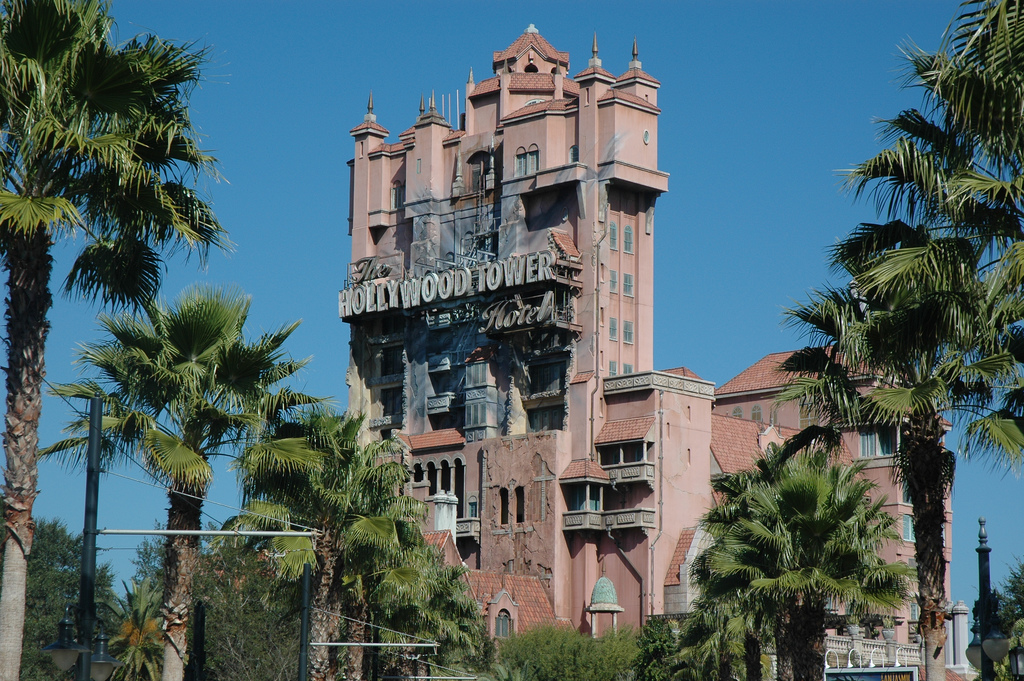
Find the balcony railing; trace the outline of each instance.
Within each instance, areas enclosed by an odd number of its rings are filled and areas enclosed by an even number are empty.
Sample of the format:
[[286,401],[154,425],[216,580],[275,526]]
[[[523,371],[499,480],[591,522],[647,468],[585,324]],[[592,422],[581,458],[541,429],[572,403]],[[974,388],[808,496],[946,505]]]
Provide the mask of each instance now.
[[623,484],[641,482],[645,482],[653,488],[655,477],[655,464],[650,462],[641,462],[602,465],[602,467],[607,473],[613,484]]
[[848,636],[826,635],[825,643],[826,657],[826,664],[832,668],[849,666],[863,667],[922,666],[924,662],[921,645],[917,644],[898,643],[894,641],[874,640]]
[[600,511],[592,510],[566,511],[563,515],[563,530],[569,531],[576,530],[606,530],[639,528],[648,529],[655,527],[655,509],[643,508]]
[[480,518],[462,518],[457,520],[456,525],[456,538],[471,538],[480,543],[481,523]]
[[452,392],[443,392],[427,398],[427,414],[434,414],[448,413],[455,406],[456,400],[456,394]]

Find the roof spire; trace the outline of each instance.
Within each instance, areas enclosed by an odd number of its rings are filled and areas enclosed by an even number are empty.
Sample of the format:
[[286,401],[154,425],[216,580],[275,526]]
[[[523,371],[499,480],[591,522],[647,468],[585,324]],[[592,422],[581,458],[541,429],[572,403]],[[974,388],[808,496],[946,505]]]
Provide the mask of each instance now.
[[436,107],[435,94],[433,90],[432,91],[431,97],[429,105],[429,111],[432,113],[436,113]]
[[364,122],[376,122],[376,117],[373,111],[374,106],[373,103],[373,94],[371,89],[370,91],[367,106],[367,112],[364,117]]
[[634,38],[632,52],[632,59],[629,63],[629,69],[641,69],[642,63],[638,58],[638,54],[637,39],[635,35]]
[[588,66],[593,67],[601,67],[602,63],[601,59],[598,56],[598,45],[596,31],[595,31],[593,40],[592,49],[592,58],[588,61]]
[[421,98],[419,106],[419,113],[422,117],[425,111],[424,96],[421,92]]
[[471,85],[475,84],[474,77],[474,75],[472,67],[470,67],[469,72],[469,74],[467,84]]

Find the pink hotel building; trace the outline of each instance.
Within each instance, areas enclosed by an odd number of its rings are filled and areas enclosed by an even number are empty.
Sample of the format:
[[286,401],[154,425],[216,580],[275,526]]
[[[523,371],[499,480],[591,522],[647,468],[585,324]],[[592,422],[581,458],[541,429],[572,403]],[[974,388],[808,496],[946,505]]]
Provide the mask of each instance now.
[[[595,635],[617,624],[640,625],[647,616],[686,612],[695,595],[686,574],[700,543],[697,520],[713,501],[708,481],[717,473],[739,470],[799,420],[784,409],[771,421],[771,379],[752,389],[719,394],[717,411],[715,385],[684,368],[659,371],[653,367],[653,273],[657,198],[668,189],[668,175],[658,169],[658,80],[643,70],[636,48],[619,76],[606,69],[595,44],[586,68],[569,77],[569,53],[557,50],[531,26],[506,49],[493,53],[493,76],[476,83],[470,70],[463,112],[454,125],[437,110],[433,94],[394,143],[373,112],[372,94],[365,119],[351,131],[355,145],[350,167],[351,264],[340,298],[340,317],[350,325],[349,408],[367,415],[371,438],[400,434],[408,445],[406,463],[413,475],[407,492],[429,503],[432,539],[471,568],[469,581],[494,634],[558,619]],[[884,456],[878,481],[891,498],[897,498]],[[859,455],[860,440],[852,439],[850,450]],[[913,555],[903,546],[892,549],[900,556]]]

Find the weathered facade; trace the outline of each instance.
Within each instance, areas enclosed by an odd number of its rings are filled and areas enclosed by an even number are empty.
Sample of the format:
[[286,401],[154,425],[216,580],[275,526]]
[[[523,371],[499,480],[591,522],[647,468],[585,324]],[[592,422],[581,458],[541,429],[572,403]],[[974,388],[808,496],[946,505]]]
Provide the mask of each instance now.
[[340,300],[340,316],[352,326],[349,409],[367,414],[373,434],[401,433],[410,446],[411,492],[431,505],[431,525],[442,530],[453,520],[459,553],[471,569],[535,578],[543,584],[556,617],[586,630],[610,627],[612,618],[590,610],[592,590],[602,574],[612,581],[623,610],[616,622],[638,625],[646,615],[665,611],[665,579],[679,535],[709,504],[711,383],[686,372],[655,372],[652,365],[655,200],[668,188],[667,175],[658,169],[658,81],[642,69],[636,52],[618,77],[604,68],[595,44],[587,67],[570,78],[568,53],[556,50],[531,26],[508,47],[493,54],[494,76],[476,83],[470,73],[464,113],[454,125],[438,112],[433,96],[422,102],[417,119],[391,144],[370,103],[364,121],[352,130],[356,152],[350,164],[352,263]]

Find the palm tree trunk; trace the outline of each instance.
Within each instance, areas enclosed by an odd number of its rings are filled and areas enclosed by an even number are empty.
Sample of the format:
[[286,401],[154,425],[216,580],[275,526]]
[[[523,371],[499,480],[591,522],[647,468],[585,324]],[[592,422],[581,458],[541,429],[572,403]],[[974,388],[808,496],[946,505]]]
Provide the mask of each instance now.
[[924,644],[926,681],[941,681],[945,678],[944,647],[946,639],[945,626],[945,581],[946,565],[944,546],[945,500],[952,485],[955,458],[942,444],[943,428],[938,414],[910,417],[901,427],[902,473],[912,500],[915,535],[915,553],[918,576],[918,598],[921,609],[919,627]]
[[789,598],[780,608],[776,621],[775,643],[777,676],[777,681],[794,681],[794,667],[793,663],[795,644],[791,629],[792,611],[795,607],[795,601]]
[[792,642],[797,646],[793,649],[793,681],[821,681],[824,667],[824,651],[825,615],[824,607],[814,599],[805,599],[797,606],[795,615],[790,622]]
[[[164,658],[162,674],[162,681],[183,681],[187,650],[187,629],[192,602],[192,581],[199,562],[199,538],[194,536],[168,536],[165,552],[163,605],[164,625]],[[168,530],[201,530],[201,508],[200,489],[176,481],[169,495]]]
[[[329,642],[337,639],[340,627],[340,618],[335,614],[341,612],[343,591],[338,568],[337,553],[333,546],[333,533],[325,532],[317,541],[320,547],[317,551],[317,559],[321,567],[314,576],[314,592],[310,628],[310,642]],[[314,681],[333,681],[337,674],[337,659],[338,649],[324,646],[313,646],[310,652],[310,678]]]
[[44,355],[49,326],[46,318],[52,303],[49,287],[52,265],[50,241],[44,228],[29,234],[8,234],[5,252],[5,264],[8,271],[7,324],[8,359],[6,370],[6,428],[4,432],[6,463],[3,496],[6,533],[3,544],[3,571],[0,589],[0,681],[18,681],[20,671],[26,602],[27,558],[31,550],[35,527],[32,510],[37,493],[38,469],[37,465],[38,427],[42,404],[41,389],[45,374]]
[[761,642],[757,635],[749,631],[745,633],[744,644],[744,660],[746,671],[746,681],[762,681],[761,654]]

